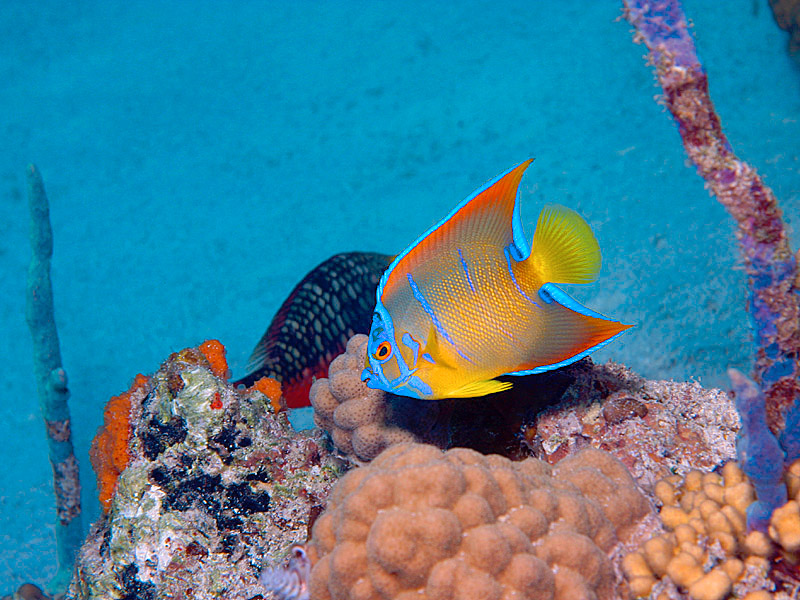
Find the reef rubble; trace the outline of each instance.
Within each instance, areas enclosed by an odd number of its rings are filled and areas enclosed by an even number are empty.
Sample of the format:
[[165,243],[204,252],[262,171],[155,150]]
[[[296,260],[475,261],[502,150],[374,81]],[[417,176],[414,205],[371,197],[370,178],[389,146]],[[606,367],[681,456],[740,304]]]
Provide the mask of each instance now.
[[[284,410],[255,387],[236,389],[229,381],[218,346],[216,357],[194,347],[171,355],[152,377],[137,377],[129,397],[128,454],[110,498],[107,512],[95,523],[80,552],[67,598],[224,598],[250,600],[275,597],[258,582],[262,571],[280,569],[296,545],[311,542],[309,556],[316,560],[320,548],[311,541],[314,522],[325,513],[330,498],[342,481],[341,475],[369,469],[370,461],[335,447],[340,435],[331,436],[321,429],[302,432],[292,430]],[[665,532],[657,513],[656,482],[665,476],[697,468],[709,472],[735,457],[734,441],[740,423],[732,401],[723,391],[703,389],[698,383],[650,382],[614,363],[598,365],[586,359],[549,376],[520,380],[513,395],[502,397],[514,418],[475,419],[478,410],[498,415],[496,400],[447,401],[436,412],[436,445],[425,453],[472,445],[473,456],[508,469],[528,458],[537,459],[538,471],[560,473],[559,462],[593,446],[630,471],[630,482],[642,496],[636,530],[625,536],[628,545],[608,545],[607,575],[613,571],[613,580],[602,584],[604,598],[625,598],[626,583],[621,566],[622,556],[642,541]],[[392,415],[380,403],[393,400],[373,393],[369,415]],[[569,493],[549,520],[560,521],[558,510],[582,512]],[[404,448],[421,438],[419,430],[395,436]],[[595,517],[593,511],[564,520],[567,529]],[[397,429],[414,420],[407,414],[389,425]],[[349,378],[354,396],[363,396],[366,391]],[[340,374],[359,361],[342,358]],[[356,354],[364,349],[355,338],[347,347]],[[314,386],[323,390],[329,380],[320,379]],[[537,486],[535,477],[524,484],[526,489]],[[552,482],[558,490],[573,484]],[[112,454],[113,472],[121,466]],[[425,483],[415,494],[424,498]],[[487,452],[487,439],[496,441]],[[348,513],[347,519],[364,520]]]
[[293,544],[305,541],[313,518],[321,511],[331,486],[339,474],[338,460],[327,451],[321,431],[294,432],[284,411],[277,413],[270,399],[255,388],[236,390],[225,377],[226,368],[194,348],[172,354],[144,386],[139,376],[130,397],[128,460],[120,474],[106,512],[93,526],[80,551],[67,597],[76,599],[236,598],[257,598],[263,591],[256,578],[264,565],[280,562]]

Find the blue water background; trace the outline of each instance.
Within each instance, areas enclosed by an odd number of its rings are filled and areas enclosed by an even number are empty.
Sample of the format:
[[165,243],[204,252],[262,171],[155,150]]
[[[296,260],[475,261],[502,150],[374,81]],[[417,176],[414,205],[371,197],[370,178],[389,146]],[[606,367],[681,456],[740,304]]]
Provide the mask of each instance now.
[[[707,386],[723,385],[726,366],[749,369],[752,349],[746,314],[744,276],[734,242],[732,221],[687,164],[675,125],[653,97],[659,92],[616,2],[292,2],[0,2],[0,272],[0,354],[4,378],[0,394],[0,594],[27,580],[43,583],[55,572],[51,475],[33,381],[30,340],[24,318],[25,277],[29,255],[25,168],[35,161],[45,178],[55,236],[53,279],[62,352],[70,383],[73,429],[82,471],[85,526],[99,514],[87,451],[107,398],[126,390],[137,372],[152,373],[170,352],[213,338],[223,340],[234,375],[241,375],[249,353],[290,288],[312,267],[337,251],[366,250],[396,253],[482,183],[532,155],[537,159],[522,183],[523,218],[532,222],[544,202],[561,202],[581,212],[590,222],[603,248],[604,266],[598,283],[569,291],[592,308],[639,326],[596,356],[622,361],[649,378],[697,379]],[[800,74],[785,52],[786,34],[775,26],[765,1],[686,0],[700,54],[709,73],[711,91],[726,132],[739,157],[754,165],[779,197],[791,225],[800,217]]]

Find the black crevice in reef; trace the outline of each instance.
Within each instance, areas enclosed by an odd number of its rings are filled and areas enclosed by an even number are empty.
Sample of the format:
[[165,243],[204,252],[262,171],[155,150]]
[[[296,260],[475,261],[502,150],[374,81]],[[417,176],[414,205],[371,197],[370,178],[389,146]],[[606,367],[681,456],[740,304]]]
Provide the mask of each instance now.
[[138,568],[132,564],[128,564],[120,573],[119,580],[122,585],[122,600],[155,600],[156,596],[156,589],[154,584],[150,582],[142,582],[137,578]]
[[178,417],[174,417],[167,423],[162,423],[154,415],[146,424],[143,431],[140,434],[144,454],[147,459],[152,461],[169,447],[185,440],[187,433],[187,429],[182,418]]
[[195,507],[202,508],[215,519],[218,528],[224,530],[232,529],[241,526],[241,515],[266,512],[269,508],[270,498],[268,492],[255,492],[247,482],[222,485],[220,475],[211,475],[203,473],[191,477],[184,468],[168,469],[162,465],[152,470],[149,476],[150,481],[162,488],[166,495],[163,502],[166,510],[185,511]]

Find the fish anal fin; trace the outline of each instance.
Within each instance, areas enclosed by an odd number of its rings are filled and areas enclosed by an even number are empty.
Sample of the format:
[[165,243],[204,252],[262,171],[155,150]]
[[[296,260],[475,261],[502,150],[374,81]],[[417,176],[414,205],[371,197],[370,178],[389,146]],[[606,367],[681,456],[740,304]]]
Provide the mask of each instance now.
[[447,396],[457,398],[478,397],[492,394],[504,391],[509,389],[513,386],[511,382],[492,380],[484,380],[471,382],[452,391]]
[[533,238],[529,263],[543,281],[555,283],[588,283],[595,280],[601,265],[601,252],[597,241],[587,222],[575,211],[559,205],[549,205],[544,208],[539,215]]

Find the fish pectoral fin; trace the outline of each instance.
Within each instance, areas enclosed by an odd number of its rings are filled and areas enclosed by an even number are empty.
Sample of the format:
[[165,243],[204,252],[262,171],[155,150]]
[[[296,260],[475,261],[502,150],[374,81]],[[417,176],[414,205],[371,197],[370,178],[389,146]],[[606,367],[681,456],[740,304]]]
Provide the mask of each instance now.
[[448,397],[460,398],[473,397],[478,397],[496,393],[512,388],[513,383],[495,380],[484,380],[482,381],[474,381],[458,388],[449,393]]
[[440,367],[452,370],[456,369],[455,365],[448,361],[439,343],[438,336],[435,326],[431,324],[423,352],[422,356],[429,362],[433,363]]
[[539,216],[533,238],[531,254],[529,259],[545,282],[559,283],[588,283],[595,280],[601,265],[601,253],[598,243],[587,222],[575,211],[559,205],[545,206]]

